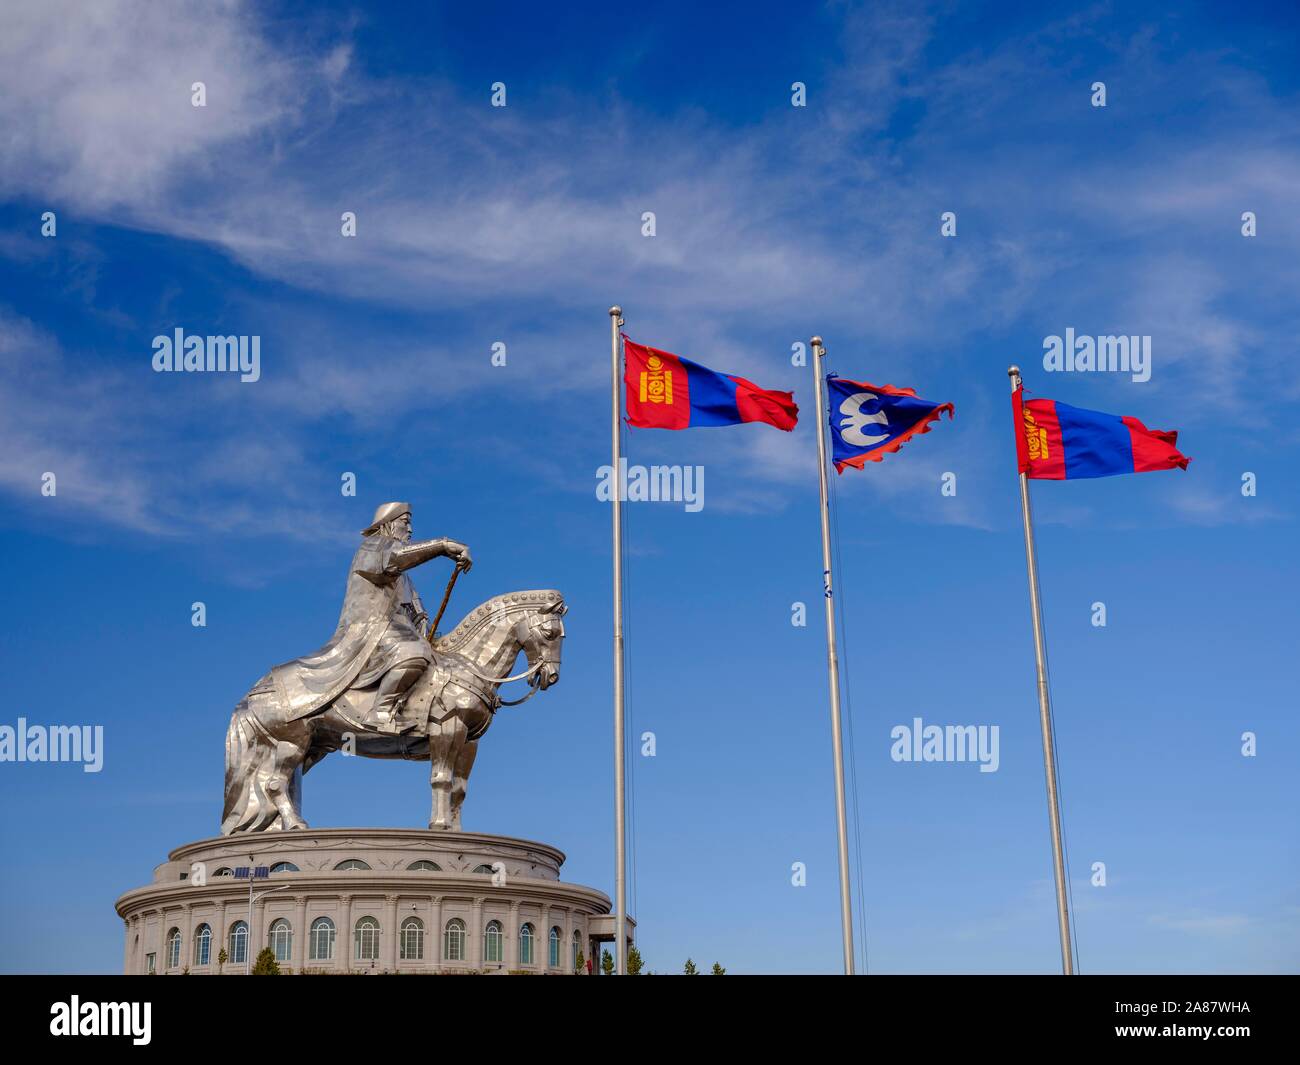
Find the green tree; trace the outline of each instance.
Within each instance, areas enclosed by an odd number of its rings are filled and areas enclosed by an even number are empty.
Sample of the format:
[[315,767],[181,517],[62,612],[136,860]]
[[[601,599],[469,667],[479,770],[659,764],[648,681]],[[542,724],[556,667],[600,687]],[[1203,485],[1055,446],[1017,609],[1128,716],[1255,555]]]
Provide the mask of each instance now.
[[601,968],[604,975],[608,976],[613,975],[615,965],[614,960],[611,954],[608,950],[603,950],[601,960]]
[[255,961],[252,971],[252,975],[280,975],[280,969],[271,948],[267,947],[260,951]]
[[638,949],[634,946],[630,946],[627,957],[627,969],[629,975],[640,975],[643,968],[643,960]]
[[220,976],[223,966],[229,959],[227,951],[224,947],[220,949],[217,957]]
[[711,971],[711,975],[726,975],[726,969],[721,966],[719,962],[715,962]]
[[698,970],[692,959],[687,958],[683,972],[684,975],[699,975]]
[[575,972],[580,975],[585,974],[586,961],[584,953],[579,949],[575,965]]

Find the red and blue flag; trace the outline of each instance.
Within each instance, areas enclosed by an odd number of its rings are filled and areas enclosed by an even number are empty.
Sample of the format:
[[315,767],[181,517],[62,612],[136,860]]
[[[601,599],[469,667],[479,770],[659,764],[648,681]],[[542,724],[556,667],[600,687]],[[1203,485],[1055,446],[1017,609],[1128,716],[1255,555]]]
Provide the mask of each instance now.
[[1137,418],[1109,414],[1075,407],[1050,399],[1022,399],[1023,387],[1012,392],[1019,470],[1030,478],[1047,479],[1091,478],[1176,468],[1186,469],[1190,460],[1176,449],[1177,431],[1148,430]]
[[934,402],[918,398],[914,389],[880,386],[849,380],[830,373],[826,379],[830,404],[830,420],[833,462],[839,474],[848,466],[861,469],[867,461],[880,462],[885,454],[897,451],[912,436],[930,431],[929,426],[946,411],[950,419],[954,416],[954,404]]
[[717,372],[674,354],[632,342],[624,335],[626,406],[628,423],[635,427],[670,429],[733,425],[749,422],[762,422],[786,431],[792,431],[797,422],[798,409],[791,392],[764,389],[741,377]]

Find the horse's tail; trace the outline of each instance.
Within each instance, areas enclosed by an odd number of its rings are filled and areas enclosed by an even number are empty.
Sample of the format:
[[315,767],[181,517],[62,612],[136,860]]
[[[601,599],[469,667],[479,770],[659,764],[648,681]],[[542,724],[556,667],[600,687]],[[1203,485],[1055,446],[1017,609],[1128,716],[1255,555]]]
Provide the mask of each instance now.
[[263,786],[263,770],[273,757],[274,744],[268,745],[254,721],[252,709],[246,697],[237,706],[232,714],[225,742],[225,778],[224,803],[221,834],[226,835],[236,832],[264,828],[278,815],[276,804]]
[[225,772],[224,803],[221,834],[226,835],[246,827],[248,822],[256,819],[256,813],[249,808],[258,806],[254,793],[254,774],[249,772],[250,766],[258,760],[257,741],[252,725],[248,720],[249,709],[247,699],[243,699],[237,706],[232,714],[225,741]]

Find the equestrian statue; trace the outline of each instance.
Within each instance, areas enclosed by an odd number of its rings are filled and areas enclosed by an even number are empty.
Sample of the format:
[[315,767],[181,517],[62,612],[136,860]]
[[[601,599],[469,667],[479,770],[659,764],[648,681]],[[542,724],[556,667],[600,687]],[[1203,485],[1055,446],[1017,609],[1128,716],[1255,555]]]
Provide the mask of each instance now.
[[[413,541],[410,504],[395,502],[379,506],[352,560],[338,625],[331,640],[314,653],[271,668],[236,705],[227,733],[222,834],[307,828],[301,810],[301,776],[330,752],[340,750],[367,757],[430,760],[433,797],[429,829],[461,830],[461,810],[478,743],[501,705],[515,705],[558,682],[566,605],[555,590],[522,591],[494,597],[470,612],[446,637],[434,632],[458,576],[473,565],[468,547],[450,539]],[[439,556],[456,562],[438,615],[431,624],[407,571]],[[525,678],[532,689],[521,699],[508,703],[497,694],[502,683]],[[526,655],[527,669],[510,676],[519,653]]]

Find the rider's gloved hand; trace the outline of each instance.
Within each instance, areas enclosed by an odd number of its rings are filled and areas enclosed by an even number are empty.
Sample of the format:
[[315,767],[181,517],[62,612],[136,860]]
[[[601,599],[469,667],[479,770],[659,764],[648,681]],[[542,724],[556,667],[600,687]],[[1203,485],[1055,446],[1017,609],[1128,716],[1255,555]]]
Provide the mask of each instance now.
[[455,560],[459,568],[464,571],[469,571],[472,566],[472,559],[468,547],[460,542],[448,540],[446,546],[446,552],[449,557]]

